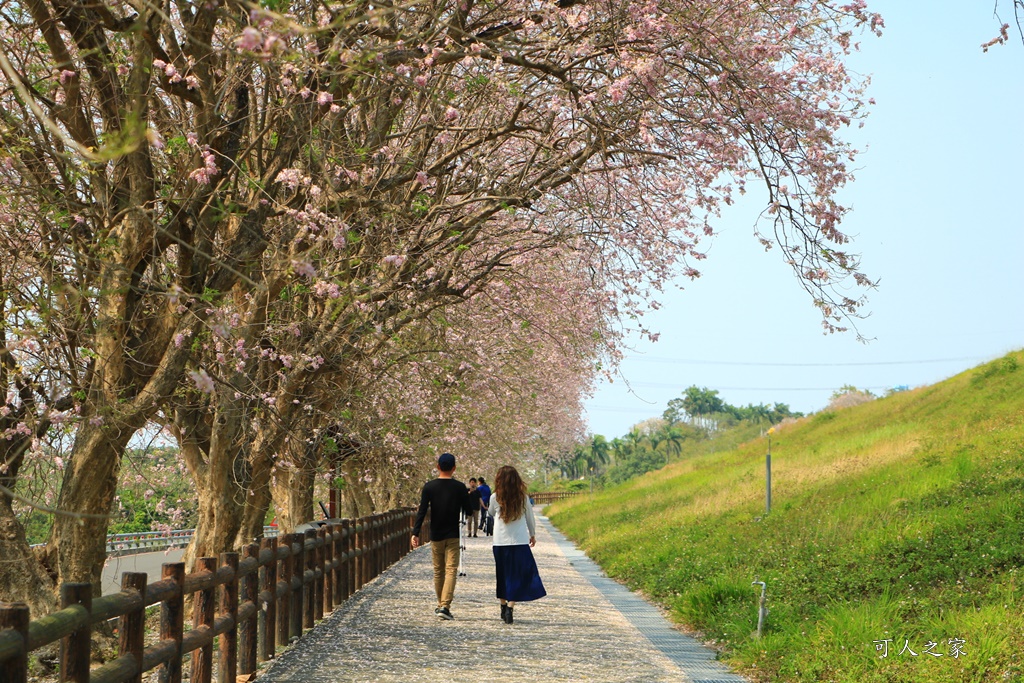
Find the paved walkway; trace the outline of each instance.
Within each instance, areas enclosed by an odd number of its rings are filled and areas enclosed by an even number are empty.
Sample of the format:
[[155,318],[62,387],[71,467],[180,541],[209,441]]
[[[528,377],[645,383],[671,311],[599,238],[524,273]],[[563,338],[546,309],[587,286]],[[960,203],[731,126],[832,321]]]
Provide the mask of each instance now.
[[317,626],[299,645],[282,654],[258,679],[270,683],[427,683],[504,680],[621,683],[689,682],[698,683],[742,683],[746,680],[732,673],[714,659],[714,653],[669,626],[658,610],[603,575],[597,567],[548,523],[541,515],[535,554],[548,595],[540,601],[516,605],[514,626],[502,623],[494,593],[494,570],[489,537],[469,538],[464,556],[465,577],[460,577],[452,609],[455,621],[442,621],[432,614],[435,606],[429,548],[415,551],[365,587]]
[[146,572],[148,584],[161,580],[162,564],[181,561],[184,552],[183,548],[177,548],[146,553],[118,556],[109,556],[102,572],[102,595],[108,595],[119,592],[121,588],[121,577],[124,572]]

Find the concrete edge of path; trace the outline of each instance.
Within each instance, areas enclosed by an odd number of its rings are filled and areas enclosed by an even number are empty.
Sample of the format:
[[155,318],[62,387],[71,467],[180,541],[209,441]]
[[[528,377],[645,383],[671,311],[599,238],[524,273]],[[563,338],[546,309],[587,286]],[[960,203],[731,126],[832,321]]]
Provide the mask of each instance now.
[[651,644],[682,669],[693,683],[748,683],[748,679],[730,671],[725,665],[717,660],[715,651],[703,645],[697,640],[674,629],[658,609],[630,590],[607,576],[600,567],[561,533],[544,514],[538,513],[537,520],[552,536],[561,552],[575,569],[585,578],[649,640]]

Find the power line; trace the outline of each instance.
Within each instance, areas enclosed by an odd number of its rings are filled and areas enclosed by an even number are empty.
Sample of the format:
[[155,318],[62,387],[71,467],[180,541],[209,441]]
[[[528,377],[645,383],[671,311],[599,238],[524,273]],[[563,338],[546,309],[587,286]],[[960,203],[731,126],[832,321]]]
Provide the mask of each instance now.
[[[707,387],[720,391],[828,391],[835,391],[841,388],[837,386],[829,387],[819,387],[815,388],[807,387],[792,388],[764,387],[724,387],[716,385],[712,387]],[[629,387],[648,388],[672,388],[683,387],[678,383],[629,382]],[[859,386],[857,388],[872,390],[883,390],[892,388],[893,385],[881,385],[879,386],[867,386],[863,387]]]
[[[836,392],[840,387],[814,388],[759,388],[737,387],[717,387],[716,390],[729,391],[769,391],[773,392],[796,391]],[[587,413],[592,411],[626,413],[646,413],[652,408],[641,406],[634,408],[619,406],[601,406],[589,405],[584,408]],[[872,391],[884,391],[894,388],[890,385],[882,385],[880,386],[862,386],[857,389]],[[649,383],[631,383],[632,386],[645,387],[676,387],[680,385]],[[658,402],[650,401],[650,406],[655,406]]]
[[719,361],[643,356],[631,356],[628,360],[633,361],[663,363],[705,365],[761,367],[854,367],[877,366],[912,365],[961,362],[985,360],[985,357],[974,357],[897,361],[861,362],[835,363],[787,363],[767,362]]

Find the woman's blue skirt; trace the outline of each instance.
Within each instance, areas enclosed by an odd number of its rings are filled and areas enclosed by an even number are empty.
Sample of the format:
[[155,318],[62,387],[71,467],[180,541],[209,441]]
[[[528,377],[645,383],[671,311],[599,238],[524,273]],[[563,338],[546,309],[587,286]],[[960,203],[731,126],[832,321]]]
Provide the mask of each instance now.
[[535,560],[529,545],[518,545],[510,546],[494,545],[493,550],[496,568],[497,597],[506,601],[521,602],[536,600],[545,596],[546,592],[540,578]]

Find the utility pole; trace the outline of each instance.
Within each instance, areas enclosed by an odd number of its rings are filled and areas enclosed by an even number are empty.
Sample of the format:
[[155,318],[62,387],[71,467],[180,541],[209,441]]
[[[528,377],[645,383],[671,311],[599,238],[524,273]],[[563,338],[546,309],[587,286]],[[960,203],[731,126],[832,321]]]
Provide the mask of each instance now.
[[774,426],[767,431],[768,441],[768,448],[766,456],[766,515],[770,513],[771,507],[771,436],[774,432]]

